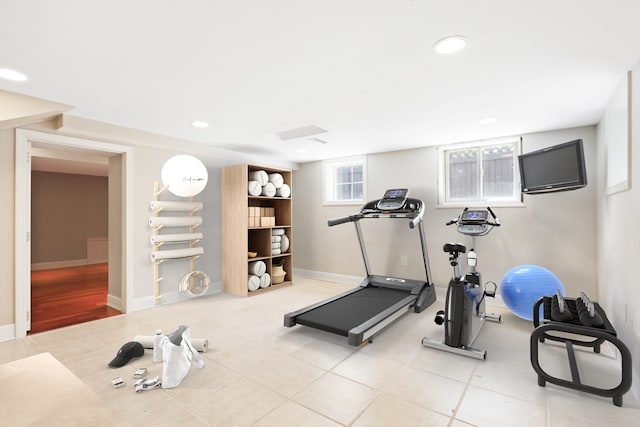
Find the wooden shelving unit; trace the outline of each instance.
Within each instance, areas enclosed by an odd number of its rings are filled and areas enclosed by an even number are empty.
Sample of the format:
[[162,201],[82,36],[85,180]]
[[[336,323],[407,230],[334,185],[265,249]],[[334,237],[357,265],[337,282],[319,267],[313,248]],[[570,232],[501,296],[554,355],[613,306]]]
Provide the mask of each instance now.
[[[293,194],[292,183],[292,174],[290,170],[280,169],[255,165],[242,164],[223,168],[221,177],[222,199],[222,278],[224,292],[241,296],[251,296],[292,285],[293,262],[292,257],[292,197],[283,197],[251,196],[248,191],[249,173],[256,171],[264,171],[268,174],[280,173]],[[275,266],[283,262],[286,274],[284,282],[252,291],[248,290],[248,265],[254,261],[263,261],[266,265],[266,272],[271,275]],[[249,207],[274,208],[275,218],[275,226],[249,226]],[[272,254],[272,233],[273,229],[284,229],[289,242],[289,249],[284,253]],[[258,252],[255,258],[248,258],[248,252]]]

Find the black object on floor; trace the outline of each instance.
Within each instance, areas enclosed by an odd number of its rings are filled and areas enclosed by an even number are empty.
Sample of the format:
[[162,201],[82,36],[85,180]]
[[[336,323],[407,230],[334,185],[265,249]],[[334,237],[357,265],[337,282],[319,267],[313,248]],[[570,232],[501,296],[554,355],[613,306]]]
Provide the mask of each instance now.
[[[535,329],[531,335],[530,342],[530,357],[532,366],[538,375],[538,384],[544,387],[546,382],[604,397],[611,397],[615,406],[622,406],[624,394],[631,388],[632,380],[632,361],[630,352],[627,346],[618,338],[615,330],[607,317],[605,312],[597,302],[591,302],[593,315],[589,318],[597,320],[587,321],[584,312],[578,308],[586,298],[563,298],[566,307],[571,314],[571,318],[563,322],[552,321],[552,314],[555,310],[554,298],[562,298],[557,296],[544,296],[535,303],[533,309]],[[606,389],[584,384],[581,381],[573,346],[591,347],[595,353],[600,353],[601,345],[608,341],[619,351],[621,358],[621,381],[615,388]],[[571,371],[571,381],[551,376],[540,366],[539,357],[539,344],[547,340],[565,343]],[[539,307],[543,305],[543,319],[539,320]],[[599,326],[585,326],[585,323],[597,324]],[[568,337],[566,333],[573,334]]]

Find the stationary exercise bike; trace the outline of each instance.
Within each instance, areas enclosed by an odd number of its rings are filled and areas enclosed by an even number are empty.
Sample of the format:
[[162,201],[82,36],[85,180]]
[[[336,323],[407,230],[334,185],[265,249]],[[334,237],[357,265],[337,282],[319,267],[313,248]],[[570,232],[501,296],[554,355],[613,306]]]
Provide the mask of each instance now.
[[[501,316],[485,312],[485,297],[494,297],[498,286],[493,282],[488,282],[483,287],[480,274],[477,270],[477,255],[475,251],[476,237],[486,235],[495,227],[500,227],[500,222],[490,207],[484,209],[473,209],[465,208],[457,218],[450,221],[445,225],[456,225],[459,233],[471,236],[471,247],[468,252],[464,245],[456,243],[446,243],[443,247],[443,251],[449,254],[449,261],[454,270],[454,274],[449,283],[446,296],[445,309],[437,313],[435,320],[436,324],[440,325],[444,324],[445,332],[444,341],[437,341],[427,337],[422,339],[421,345],[471,357],[482,359],[486,359],[487,350],[481,350],[471,347],[486,320],[501,322]],[[460,262],[460,256],[465,253],[469,270],[463,278]],[[492,290],[487,289],[488,284],[493,286]]]

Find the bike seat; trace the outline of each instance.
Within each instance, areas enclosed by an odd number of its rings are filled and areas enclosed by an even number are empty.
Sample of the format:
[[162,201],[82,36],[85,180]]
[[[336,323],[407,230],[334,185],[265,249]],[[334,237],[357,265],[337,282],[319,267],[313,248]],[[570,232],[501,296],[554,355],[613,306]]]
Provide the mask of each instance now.
[[451,254],[458,253],[464,253],[466,252],[466,248],[464,245],[456,243],[445,243],[443,247],[443,251]]

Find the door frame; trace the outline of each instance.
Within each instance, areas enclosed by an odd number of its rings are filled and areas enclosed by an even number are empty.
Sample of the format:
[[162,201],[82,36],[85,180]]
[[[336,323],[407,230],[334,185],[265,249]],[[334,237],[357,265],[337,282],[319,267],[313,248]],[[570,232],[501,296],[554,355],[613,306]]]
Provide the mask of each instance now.
[[31,237],[31,142],[48,145],[52,148],[59,147],[95,150],[122,156],[123,160],[122,211],[122,240],[121,263],[122,267],[121,288],[122,312],[127,313],[132,306],[133,296],[133,265],[129,260],[133,250],[133,170],[133,147],[102,142],[56,134],[22,129],[16,129],[15,146],[15,311],[15,338],[24,338],[30,328],[31,282]]

